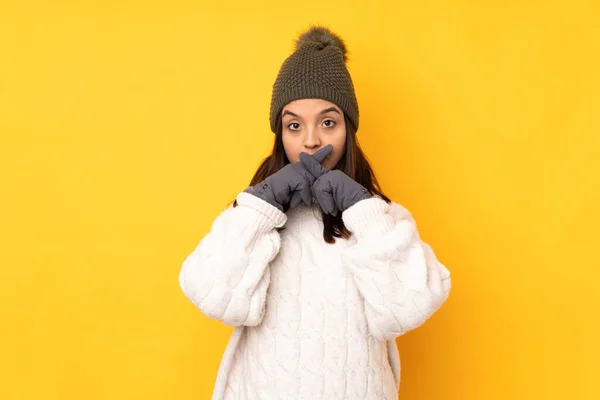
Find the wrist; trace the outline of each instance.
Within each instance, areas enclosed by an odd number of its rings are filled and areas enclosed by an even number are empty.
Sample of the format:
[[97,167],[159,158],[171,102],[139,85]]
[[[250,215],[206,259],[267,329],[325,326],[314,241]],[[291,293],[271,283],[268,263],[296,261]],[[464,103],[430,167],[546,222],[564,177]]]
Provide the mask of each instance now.
[[347,204],[345,209],[347,210],[349,208],[361,201],[373,197],[369,191],[365,188],[360,188],[362,189],[358,192],[356,194]]
[[342,216],[344,222],[347,228],[360,240],[368,237],[375,238],[379,238],[392,230],[394,226],[394,222],[393,218],[390,214],[391,205],[378,196],[373,196],[357,203],[352,207],[346,210]]
[[245,189],[244,192],[251,194],[259,198],[277,208],[281,211],[283,211],[283,207],[276,201],[274,196],[271,190],[269,185],[263,181],[253,186],[251,186]]

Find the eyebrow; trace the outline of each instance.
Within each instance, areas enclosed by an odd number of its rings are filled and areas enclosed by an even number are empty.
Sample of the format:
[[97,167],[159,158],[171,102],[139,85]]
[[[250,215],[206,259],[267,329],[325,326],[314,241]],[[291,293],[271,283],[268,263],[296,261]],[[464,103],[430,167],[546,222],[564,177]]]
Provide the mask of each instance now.
[[[329,108],[324,109],[318,114],[322,115],[332,111],[337,113],[340,114],[340,112],[335,107],[331,107]],[[285,110],[283,113],[282,118],[287,115],[290,115],[294,117],[299,117],[298,115],[288,110]]]

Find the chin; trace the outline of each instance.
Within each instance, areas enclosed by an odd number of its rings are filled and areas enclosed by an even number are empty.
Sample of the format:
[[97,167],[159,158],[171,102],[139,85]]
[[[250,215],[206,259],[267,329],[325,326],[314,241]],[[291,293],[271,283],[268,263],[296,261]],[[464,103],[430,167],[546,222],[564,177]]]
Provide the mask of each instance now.
[[326,168],[330,170],[334,169],[336,165],[337,164],[334,164],[330,162],[324,162],[322,165]]

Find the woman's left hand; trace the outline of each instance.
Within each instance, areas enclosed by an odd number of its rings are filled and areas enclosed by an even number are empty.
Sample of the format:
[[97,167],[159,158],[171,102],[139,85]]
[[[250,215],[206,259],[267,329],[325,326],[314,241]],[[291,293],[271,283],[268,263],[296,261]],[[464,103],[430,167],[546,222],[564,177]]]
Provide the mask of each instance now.
[[338,211],[343,212],[347,209],[361,200],[372,197],[368,190],[340,170],[330,170],[324,167],[312,156],[304,152],[300,153],[300,160],[306,170],[310,172],[316,179],[312,186],[312,190],[322,209],[326,214],[337,215]]

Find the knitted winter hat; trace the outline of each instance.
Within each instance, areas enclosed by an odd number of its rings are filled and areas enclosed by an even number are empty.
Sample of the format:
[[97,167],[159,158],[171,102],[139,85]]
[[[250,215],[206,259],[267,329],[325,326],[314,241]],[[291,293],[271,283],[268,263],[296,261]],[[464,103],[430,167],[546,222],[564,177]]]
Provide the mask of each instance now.
[[347,49],[342,38],[325,27],[319,26],[314,26],[300,35],[296,43],[296,50],[283,63],[273,86],[270,113],[270,123],[272,132],[276,133],[276,121],[284,106],[295,100],[309,98],[320,98],[334,103],[346,114],[357,131],[358,129],[359,114],[358,105],[351,77],[345,65]]

